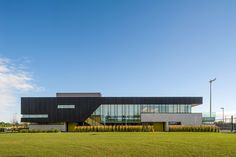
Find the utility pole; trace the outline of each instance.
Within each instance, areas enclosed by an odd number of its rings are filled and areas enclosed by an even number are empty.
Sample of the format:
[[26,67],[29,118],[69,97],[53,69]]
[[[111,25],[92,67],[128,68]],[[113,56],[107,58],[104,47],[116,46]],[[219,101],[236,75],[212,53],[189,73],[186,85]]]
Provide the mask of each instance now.
[[216,81],[216,78],[212,79],[211,81],[211,79],[209,80],[210,86],[210,119],[212,116],[212,82]]
[[234,130],[233,118],[233,114],[231,117],[231,132],[235,131]]
[[219,108],[222,109],[222,121],[224,122],[225,121],[224,118],[224,107]]

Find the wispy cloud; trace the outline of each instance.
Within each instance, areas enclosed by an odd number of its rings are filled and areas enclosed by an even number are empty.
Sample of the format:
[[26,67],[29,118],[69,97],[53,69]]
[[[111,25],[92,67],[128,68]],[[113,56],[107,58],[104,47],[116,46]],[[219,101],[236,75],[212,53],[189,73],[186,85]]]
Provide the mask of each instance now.
[[27,92],[35,90],[39,90],[39,87],[35,84],[33,83],[33,79],[31,73],[30,73],[21,67],[22,63],[18,64],[19,65],[15,64],[11,59],[5,58],[0,57],[0,112],[5,112],[9,111],[9,114],[13,114],[12,113],[9,108],[15,107],[18,101],[17,100],[17,94],[21,93],[22,92]]

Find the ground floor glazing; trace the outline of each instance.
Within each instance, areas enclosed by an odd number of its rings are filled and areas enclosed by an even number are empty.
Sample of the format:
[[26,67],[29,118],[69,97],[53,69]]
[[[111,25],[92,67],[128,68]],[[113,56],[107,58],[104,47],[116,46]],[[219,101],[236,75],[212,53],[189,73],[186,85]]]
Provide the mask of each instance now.
[[102,104],[90,117],[91,120],[103,124],[134,124],[141,123],[141,113],[180,113],[182,114],[187,113],[191,113],[191,111],[192,105],[190,104]]

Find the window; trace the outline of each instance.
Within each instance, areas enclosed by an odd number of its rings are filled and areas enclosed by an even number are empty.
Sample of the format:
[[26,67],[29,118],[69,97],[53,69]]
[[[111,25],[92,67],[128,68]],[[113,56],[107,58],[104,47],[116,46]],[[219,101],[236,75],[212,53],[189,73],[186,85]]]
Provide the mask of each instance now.
[[165,113],[166,111],[166,106],[167,105],[163,104],[161,106],[160,112]]
[[24,114],[26,115],[22,115],[22,118],[48,118],[48,114]]
[[181,104],[180,106],[179,104],[179,110],[180,108],[179,113],[184,113],[185,109],[185,105]]
[[173,113],[174,111],[174,106],[175,105],[171,104],[167,106],[169,106],[169,109],[167,110],[169,113]]
[[75,107],[75,105],[58,105],[57,108],[60,109],[74,109]]
[[154,112],[157,113],[160,111],[159,106],[160,105],[154,105],[155,109],[154,107]]
[[173,111],[174,113],[178,113],[178,105],[176,104],[174,105],[173,106]]

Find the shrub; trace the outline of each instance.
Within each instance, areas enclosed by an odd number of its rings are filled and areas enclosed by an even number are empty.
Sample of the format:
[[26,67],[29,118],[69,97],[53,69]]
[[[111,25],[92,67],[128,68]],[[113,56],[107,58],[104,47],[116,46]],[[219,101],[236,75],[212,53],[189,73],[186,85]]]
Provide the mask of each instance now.
[[28,133],[30,131],[27,129],[23,129],[18,132],[22,133]]
[[169,127],[169,131],[172,132],[219,132],[219,128],[217,126],[211,125],[204,125],[196,126],[180,125],[170,125]]

